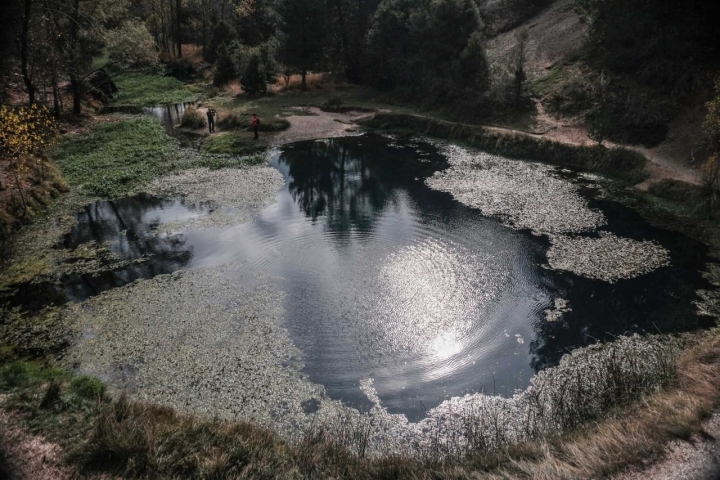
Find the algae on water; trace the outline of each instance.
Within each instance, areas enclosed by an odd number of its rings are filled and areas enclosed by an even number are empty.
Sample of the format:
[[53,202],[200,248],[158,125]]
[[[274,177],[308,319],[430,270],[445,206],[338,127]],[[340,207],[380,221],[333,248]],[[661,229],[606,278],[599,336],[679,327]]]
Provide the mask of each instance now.
[[[669,264],[669,252],[655,242],[641,242],[616,236],[608,232],[600,231],[599,238],[583,237],[576,234],[592,232],[608,223],[602,212],[589,208],[587,201],[579,194],[580,187],[568,179],[562,178],[559,167],[532,162],[512,160],[450,144],[435,141],[434,143],[447,158],[451,167],[434,175],[425,181],[432,188],[451,193],[456,200],[480,210],[486,215],[496,216],[508,227],[531,230],[535,235],[547,235],[553,243],[548,253],[548,265],[554,269],[570,271],[581,276],[610,282],[640,276]],[[592,181],[594,177],[585,175],[583,180]]]

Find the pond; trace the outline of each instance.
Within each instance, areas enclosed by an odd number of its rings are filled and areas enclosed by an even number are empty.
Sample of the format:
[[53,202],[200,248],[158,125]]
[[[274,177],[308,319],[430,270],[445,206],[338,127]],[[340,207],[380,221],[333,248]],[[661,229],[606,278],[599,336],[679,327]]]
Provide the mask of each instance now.
[[624,238],[653,241],[668,252],[670,262],[645,274],[612,282],[547,267],[551,239],[525,228],[510,228],[504,216],[489,216],[454,199],[449,193],[431,189],[424,180],[448,167],[447,158],[436,145],[414,138],[390,138],[371,133],[358,136],[291,144],[276,151],[270,163],[287,179],[275,202],[245,224],[187,229],[193,219],[204,217],[220,206],[188,204],[181,199],[161,199],[145,194],[89,205],[57,248],[73,249],[92,241],[106,242],[110,250],[129,262],[96,275],[66,275],[58,285],[24,286],[12,301],[26,305],[32,288],[51,290],[54,303],[76,302],[135,280],[174,271],[241,263],[241,275],[249,281],[259,274],[274,278],[283,296],[283,323],[303,357],[294,359],[311,381],[323,385],[329,396],[366,411],[372,405],[359,386],[369,378],[386,409],[415,420],[449,397],[478,392],[507,395],[527,386],[536,371],[554,365],[571,349],[632,332],[681,332],[710,326],[712,320],[696,315],[696,289],[710,287],[699,272],[707,261],[707,247],[682,235],[652,227],[634,211],[600,196],[591,181],[572,171],[553,169],[553,176],[574,185],[587,207],[604,215],[606,221],[601,230]]

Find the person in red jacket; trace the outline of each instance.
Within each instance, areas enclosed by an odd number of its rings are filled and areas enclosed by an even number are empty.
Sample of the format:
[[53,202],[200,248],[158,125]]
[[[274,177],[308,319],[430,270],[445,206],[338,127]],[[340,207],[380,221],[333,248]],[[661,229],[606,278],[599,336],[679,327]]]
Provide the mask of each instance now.
[[260,119],[254,112],[252,116],[252,120],[251,124],[254,132],[254,139],[258,139],[258,128],[260,123]]

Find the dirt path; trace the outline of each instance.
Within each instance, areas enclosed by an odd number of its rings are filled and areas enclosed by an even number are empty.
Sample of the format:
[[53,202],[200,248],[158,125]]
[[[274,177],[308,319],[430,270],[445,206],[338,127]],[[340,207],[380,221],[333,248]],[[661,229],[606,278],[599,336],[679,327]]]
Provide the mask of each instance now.
[[312,115],[292,115],[285,118],[291,123],[289,128],[274,135],[269,141],[274,145],[282,145],[299,141],[321,138],[331,138],[345,136],[356,132],[358,128],[355,122],[359,119],[369,114],[355,111],[343,113],[332,113],[323,111],[315,106],[307,109]]
[[[603,144],[608,147],[620,147],[629,149],[641,154],[646,158],[646,166],[650,177],[635,187],[641,190],[646,190],[651,185],[665,179],[677,180],[699,186],[702,182],[702,174],[698,169],[682,163],[676,159],[664,155],[661,148],[664,144],[650,149],[643,147],[617,144],[607,141]],[[526,135],[534,138],[551,140],[561,143],[579,146],[593,145],[594,141],[588,137],[586,127],[565,124],[555,121],[555,124],[550,126],[546,134],[536,134],[510,128],[490,126],[486,127],[490,130],[502,133]]]

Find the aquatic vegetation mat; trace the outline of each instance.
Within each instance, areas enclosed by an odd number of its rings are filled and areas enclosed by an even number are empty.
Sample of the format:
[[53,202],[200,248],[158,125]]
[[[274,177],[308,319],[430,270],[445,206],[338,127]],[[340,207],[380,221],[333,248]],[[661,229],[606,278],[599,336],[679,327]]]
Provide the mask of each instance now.
[[535,234],[560,233],[575,233],[594,229],[605,224],[606,220],[601,212],[590,209],[586,201],[578,193],[578,187],[567,180],[556,176],[557,167],[542,164],[510,160],[481,152],[472,152],[460,146],[447,144],[442,146],[441,151],[448,158],[451,168],[437,173],[425,182],[432,188],[450,192],[460,202],[479,209],[486,215],[503,217],[507,224],[515,228],[532,230]]
[[576,274],[609,282],[632,278],[651,272],[670,263],[669,252],[653,241],[639,241],[618,237],[608,232],[599,232],[599,237],[581,237],[555,236],[551,237],[552,245],[547,255],[549,264],[551,268],[570,271]]
[[240,224],[247,221],[256,213],[273,202],[276,192],[284,185],[284,178],[276,169],[265,166],[259,166],[242,169],[230,169],[226,168],[214,170],[203,168],[186,170],[178,174],[164,176],[151,183],[145,190],[164,198],[182,197],[187,203],[211,206],[210,214],[165,224],[160,228],[171,230],[194,228],[225,227]]
[[297,428],[297,417],[305,418],[302,402],[321,395],[322,387],[304,381],[297,369],[282,364],[300,355],[279,323],[282,296],[268,280],[245,281],[228,266],[217,269],[189,271],[160,276],[108,291],[81,304],[71,306],[68,314],[74,319],[75,343],[64,356],[64,362],[83,374],[101,378],[118,387],[133,392],[136,398],[174,406],[182,410],[223,419],[251,419],[266,425],[285,424],[285,431]]
[[[594,231],[607,224],[607,220],[601,211],[590,208],[587,201],[580,193],[579,185],[562,176],[558,167],[531,162],[512,160],[450,144],[435,141],[450,163],[450,168],[436,173],[425,181],[430,187],[451,193],[456,200],[480,210],[485,214],[498,217],[511,228],[528,229],[537,235],[547,235],[553,243],[547,255],[550,268],[569,271],[588,278],[612,282],[647,274],[670,263],[669,252],[656,242],[627,239],[601,230],[596,237],[577,236],[576,234]],[[584,180],[592,182],[594,177],[585,175]]]

